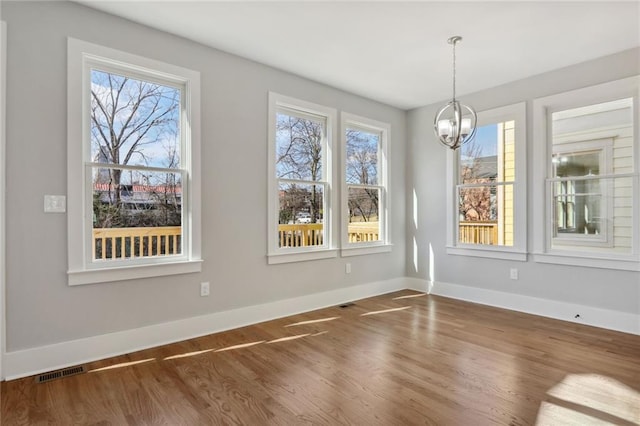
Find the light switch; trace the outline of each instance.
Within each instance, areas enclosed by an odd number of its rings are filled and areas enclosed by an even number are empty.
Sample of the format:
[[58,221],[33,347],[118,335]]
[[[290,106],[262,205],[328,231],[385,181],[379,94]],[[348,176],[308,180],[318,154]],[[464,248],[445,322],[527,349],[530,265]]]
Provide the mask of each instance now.
[[44,212],[49,213],[66,213],[66,196],[62,195],[44,195]]

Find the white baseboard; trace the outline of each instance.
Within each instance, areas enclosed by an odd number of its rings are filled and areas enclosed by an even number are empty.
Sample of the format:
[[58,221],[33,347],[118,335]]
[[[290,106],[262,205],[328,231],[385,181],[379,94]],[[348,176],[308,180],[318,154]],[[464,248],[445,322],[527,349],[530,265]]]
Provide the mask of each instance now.
[[[640,315],[633,314],[485,289],[448,283],[430,281],[422,279],[405,277],[348,287],[340,289],[195,317],[61,343],[5,353],[2,360],[2,368],[7,380],[15,379],[119,355],[270,320],[400,290],[407,289],[558,319],[640,335]],[[577,314],[581,315],[579,319],[573,318]]]
[[11,380],[141,350],[274,319],[336,305],[351,301],[379,295],[408,288],[405,277],[389,280],[348,287],[330,291],[200,316],[128,330],[39,347],[5,353],[2,360],[3,373],[7,380]]
[[[640,313],[636,314],[610,310],[529,296],[486,289],[441,282],[431,282],[426,280],[412,279],[413,287],[429,288],[432,294],[492,306],[587,325],[634,334],[640,335]],[[413,281],[422,281],[422,283],[414,282]],[[574,317],[579,314],[579,318]]]

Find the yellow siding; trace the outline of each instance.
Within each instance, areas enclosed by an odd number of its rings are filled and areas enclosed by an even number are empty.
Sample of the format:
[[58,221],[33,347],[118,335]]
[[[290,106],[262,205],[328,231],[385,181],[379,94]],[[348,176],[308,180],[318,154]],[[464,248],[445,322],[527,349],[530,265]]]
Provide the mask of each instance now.
[[[504,143],[504,180],[507,182],[515,180],[515,121],[504,122],[504,133],[503,137]],[[506,185],[504,188],[504,204],[503,208],[504,226],[504,245],[509,246],[513,246],[514,242],[514,190],[513,185]]]

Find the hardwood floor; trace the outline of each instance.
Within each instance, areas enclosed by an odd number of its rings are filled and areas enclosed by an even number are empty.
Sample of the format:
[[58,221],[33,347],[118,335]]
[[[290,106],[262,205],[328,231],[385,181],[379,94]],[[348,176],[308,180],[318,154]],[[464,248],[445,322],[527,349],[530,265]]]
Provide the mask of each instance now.
[[565,425],[609,424],[640,425],[640,337],[408,291],[404,291],[362,300],[347,308],[333,307],[88,364],[88,373],[36,385],[33,377],[2,383],[1,425],[74,425],[78,424],[121,425],[205,425],[218,424],[275,425],[321,424],[392,425],[434,424],[443,425]]

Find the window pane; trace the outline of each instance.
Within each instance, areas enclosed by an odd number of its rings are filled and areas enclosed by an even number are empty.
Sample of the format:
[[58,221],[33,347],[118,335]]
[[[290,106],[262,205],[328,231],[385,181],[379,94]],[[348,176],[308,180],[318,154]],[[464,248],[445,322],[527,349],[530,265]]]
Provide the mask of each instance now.
[[352,128],[346,128],[346,182],[353,184],[361,184],[378,185],[378,155],[380,140],[380,133],[374,133]]
[[633,223],[633,205],[634,179],[630,177],[618,177],[598,178],[583,176],[570,180],[553,182],[554,228],[554,245],[572,245],[608,247],[617,252],[629,253],[632,249]]
[[574,181],[565,181],[557,182],[556,187],[556,193],[554,193],[556,209],[556,233],[583,234],[583,235],[594,234],[602,234],[604,230],[601,225],[601,221],[606,217],[606,209],[602,209],[605,205],[603,202],[604,189],[600,186],[605,183],[599,180],[590,180],[578,179]]
[[552,171],[550,186],[552,192],[550,201],[553,209],[551,236],[553,246],[591,251],[631,252],[632,242],[632,204],[633,182],[632,178],[613,176],[633,173],[633,99],[627,98],[552,113],[552,144],[553,154],[551,159]]
[[458,189],[458,200],[459,222],[458,234],[460,243],[469,244],[485,244],[490,245],[513,246],[514,240],[513,184],[497,185],[466,187],[461,185]]
[[169,168],[180,168],[180,102],[181,94],[179,89],[94,69],[91,72],[91,162],[127,165],[139,165]]
[[319,118],[315,119],[308,116],[300,116],[279,112],[276,116],[276,177],[281,178],[315,181],[321,181],[323,174],[323,142],[325,135],[325,120]]
[[555,177],[584,176],[595,175],[599,175],[602,159],[602,150],[593,150],[595,151],[572,152],[557,154],[553,156],[552,161],[555,173]]
[[349,221],[347,230],[349,243],[375,241],[381,241],[379,215],[380,188],[370,188],[354,187],[348,186],[348,199]]
[[[475,138],[459,150],[459,181],[462,185],[458,188],[459,242],[466,244],[478,244],[514,246],[514,235],[513,184],[494,185],[495,182],[513,182],[515,178],[515,120],[478,127]],[[487,184],[479,186],[474,185]]]
[[182,177],[180,173],[172,172],[153,172],[146,170],[125,170],[117,168],[106,168],[92,167],[93,197],[93,251],[94,259],[120,259],[138,257],[174,255],[182,254]]
[[279,247],[293,247],[320,246],[324,245],[323,225],[324,207],[324,184],[303,184],[279,183],[279,210],[278,241]]
[[470,183],[479,183],[495,181],[499,182],[514,181],[515,177],[515,121],[509,121],[479,127],[473,140],[462,146],[459,152],[459,182],[463,184]]

